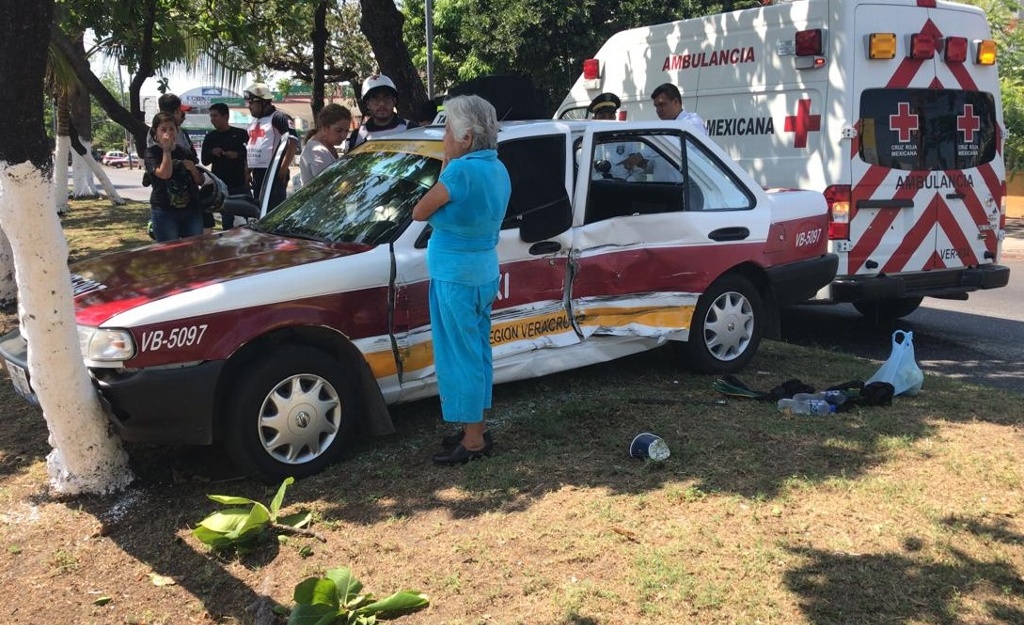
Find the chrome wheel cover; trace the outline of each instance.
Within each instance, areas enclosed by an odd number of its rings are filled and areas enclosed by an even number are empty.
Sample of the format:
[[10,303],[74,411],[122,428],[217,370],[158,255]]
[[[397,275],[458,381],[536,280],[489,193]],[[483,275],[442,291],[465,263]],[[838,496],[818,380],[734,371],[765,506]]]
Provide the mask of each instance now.
[[718,296],[708,309],[704,319],[703,338],[708,351],[713,357],[721,361],[731,361],[743,355],[751,343],[755,326],[755,319],[752,305],[743,294],[735,291],[728,291]]
[[276,461],[286,464],[300,465],[313,461],[324,453],[334,442],[340,428],[342,409],[339,393],[326,379],[314,374],[298,374],[282,380],[262,401],[257,427],[259,440],[265,452]]

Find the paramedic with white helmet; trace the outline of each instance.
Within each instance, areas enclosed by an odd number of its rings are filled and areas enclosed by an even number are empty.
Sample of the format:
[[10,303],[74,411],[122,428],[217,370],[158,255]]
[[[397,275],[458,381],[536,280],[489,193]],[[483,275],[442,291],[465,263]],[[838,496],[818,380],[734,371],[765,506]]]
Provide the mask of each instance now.
[[350,150],[365,142],[369,138],[419,127],[416,123],[399,117],[395,112],[398,96],[398,92],[392,80],[383,74],[376,74],[367,78],[362,85],[362,99],[361,103],[366,117],[364,122],[360,127],[349,139],[348,149]]
[[[283,139],[295,134],[293,118],[273,106],[273,93],[265,83],[253,83],[244,90],[244,97],[247,103],[252,120],[248,126],[248,142],[246,151],[248,172],[251,179],[253,194],[257,201],[261,201],[261,191],[276,150]],[[270,197],[267,210],[271,210],[286,198],[287,184],[290,176],[289,168],[296,153],[296,142],[289,140],[283,159],[269,186],[268,192]]]

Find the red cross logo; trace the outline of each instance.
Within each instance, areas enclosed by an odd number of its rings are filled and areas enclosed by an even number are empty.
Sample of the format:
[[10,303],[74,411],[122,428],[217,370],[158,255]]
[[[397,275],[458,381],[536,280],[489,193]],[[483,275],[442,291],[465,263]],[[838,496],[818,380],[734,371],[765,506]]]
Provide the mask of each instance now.
[[918,120],[920,116],[911,113],[910,105],[906,102],[900,102],[898,105],[898,114],[889,116],[890,130],[898,132],[898,141],[902,143],[910,142],[912,138],[911,132],[918,130],[919,126]]
[[974,142],[974,133],[979,130],[981,125],[979,116],[973,115],[973,104],[964,104],[964,114],[957,117],[957,130],[964,132],[964,143],[970,143]]
[[820,131],[821,115],[810,115],[811,103],[811,99],[802,99],[798,101],[797,114],[794,116],[786,116],[784,128],[786,132],[795,132],[794,148],[803,148],[807,146],[808,133],[811,131]]
[[249,144],[256,144],[258,139],[265,136],[266,134],[262,126],[257,125],[255,128],[249,130]]

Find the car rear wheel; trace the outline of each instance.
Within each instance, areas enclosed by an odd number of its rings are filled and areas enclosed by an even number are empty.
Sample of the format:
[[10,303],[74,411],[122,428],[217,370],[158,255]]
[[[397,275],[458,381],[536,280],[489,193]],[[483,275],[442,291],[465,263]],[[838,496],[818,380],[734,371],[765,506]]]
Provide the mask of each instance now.
[[738,275],[726,275],[718,280],[700,297],[692,319],[688,342],[674,345],[684,365],[699,372],[714,374],[732,373],[738,371],[748,364],[758,348],[766,321],[764,305],[759,293],[750,281]]
[[304,477],[317,473],[338,459],[350,439],[356,419],[354,412],[355,381],[348,366],[323,351],[305,346],[285,346],[246,366],[239,383],[235,384],[227,400],[229,408],[224,436],[226,448],[233,459],[240,467],[268,482],[275,483],[287,477]]
[[923,297],[911,297],[909,298],[897,298],[865,302],[854,302],[853,306],[862,315],[873,322],[882,323],[891,322],[915,312],[923,301]]

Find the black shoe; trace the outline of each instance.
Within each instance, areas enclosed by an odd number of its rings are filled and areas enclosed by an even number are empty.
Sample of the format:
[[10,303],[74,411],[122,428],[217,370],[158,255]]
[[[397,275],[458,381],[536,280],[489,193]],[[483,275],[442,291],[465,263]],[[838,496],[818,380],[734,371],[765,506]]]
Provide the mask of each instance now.
[[[441,440],[441,447],[446,450],[449,450],[460,444],[464,437],[464,430],[460,430],[459,432],[445,436]],[[489,447],[493,446],[492,436],[489,430],[485,430],[483,437],[487,446]]]
[[436,454],[431,458],[435,464],[453,466],[453,465],[464,464],[472,460],[478,460],[490,455],[493,447],[492,443],[487,443],[483,449],[474,451],[467,450],[461,444],[457,444],[454,448]]

